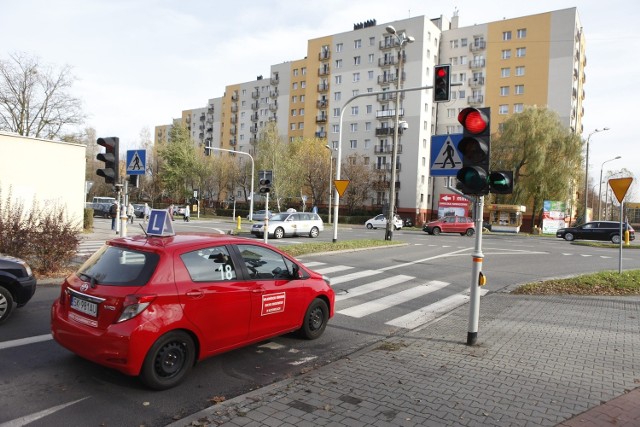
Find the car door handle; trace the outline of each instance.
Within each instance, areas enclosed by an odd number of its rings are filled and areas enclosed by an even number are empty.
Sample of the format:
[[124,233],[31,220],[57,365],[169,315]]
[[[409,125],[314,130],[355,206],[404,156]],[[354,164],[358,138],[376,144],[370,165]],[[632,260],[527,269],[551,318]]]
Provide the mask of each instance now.
[[257,289],[253,289],[252,292],[255,293],[264,293],[264,289],[260,288],[255,288]]
[[202,291],[194,290],[186,292],[186,296],[196,299],[201,298],[202,298],[204,294]]

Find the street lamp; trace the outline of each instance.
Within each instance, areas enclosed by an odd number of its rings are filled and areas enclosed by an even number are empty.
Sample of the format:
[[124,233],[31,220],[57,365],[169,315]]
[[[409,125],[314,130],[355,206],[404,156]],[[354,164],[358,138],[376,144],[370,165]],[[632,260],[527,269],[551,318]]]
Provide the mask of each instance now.
[[596,129],[589,134],[586,143],[586,150],[585,173],[585,192],[584,199],[585,197],[584,206],[584,222],[587,222],[587,212],[588,206],[587,202],[588,200],[587,196],[588,186],[588,178],[589,156],[589,144],[591,136],[596,133],[610,130],[610,128],[606,127],[602,129]]
[[[401,91],[396,96],[394,131],[394,135],[392,151],[392,162],[390,186],[389,214],[386,227],[385,240],[392,240],[395,221],[396,176],[398,143],[400,122],[399,119]],[[400,91],[402,82],[404,58],[403,50],[407,43],[411,43],[415,41],[414,37],[407,36],[405,32],[398,34],[394,27],[390,25],[385,28],[388,34],[395,35],[398,43],[398,73],[396,83],[396,90]]]
[[[604,161],[601,166],[600,177],[599,197],[598,210],[598,220],[602,219],[601,218],[601,194],[602,180],[603,170],[604,164],[605,164],[611,161],[616,160],[621,158],[621,156],[617,156],[617,157]],[[605,214],[606,212],[606,204],[605,206]]]
[[333,176],[332,165],[332,158],[333,160],[332,153],[333,155],[332,150],[333,150],[328,144],[324,146],[329,150],[330,160],[330,164],[329,185],[329,189],[328,210],[328,223],[331,223],[331,204],[332,196],[331,192],[332,188],[332,180]]
[[212,147],[210,146],[206,146],[206,149],[210,150],[227,152],[237,154],[249,156],[251,160],[251,176],[250,193],[250,197],[251,195],[250,201],[249,220],[252,221],[253,217],[253,210],[254,188],[254,160],[252,156],[248,153],[244,152]]

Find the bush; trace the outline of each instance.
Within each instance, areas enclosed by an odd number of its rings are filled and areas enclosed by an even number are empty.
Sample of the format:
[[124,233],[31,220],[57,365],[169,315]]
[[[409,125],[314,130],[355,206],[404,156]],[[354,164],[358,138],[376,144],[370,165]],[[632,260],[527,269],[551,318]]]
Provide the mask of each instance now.
[[45,211],[39,207],[35,200],[30,210],[25,211],[23,203],[11,201],[11,194],[3,201],[0,193],[0,252],[21,258],[27,261],[38,274],[45,274],[54,273],[68,266],[71,262],[76,253],[79,241],[78,233],[80,230],[79,226],[66,218],[65,210],[60,207],[49,208]]

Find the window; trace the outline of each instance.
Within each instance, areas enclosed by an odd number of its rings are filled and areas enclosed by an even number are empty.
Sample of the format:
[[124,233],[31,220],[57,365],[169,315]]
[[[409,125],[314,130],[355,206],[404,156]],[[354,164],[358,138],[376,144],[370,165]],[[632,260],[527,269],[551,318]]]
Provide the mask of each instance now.
[[343,48],[343,43],[337,43],[336,46],[336,52],[342,52]]
[[503,41],[507,41],[512,39],[512,32],[510,31],[504,31],[502,34],[502,39]]
[[505,49],[501,51],[501,59],[507,59],[511,58],[511,50],[509,49]]
[[298,82],[294,82],[292,86],[293,90],[297,90],[298,88]]
[[298,129],[300,130],[304,129],[304,122],[299,122],[298,125]]
[[295,116],[297,115],[297,111],[294,109],[292,109],[291,112],[291,116]]
[[371,114],[373,111],[373,106],[371,105],[366,105],[366,112],[367,114]]
[[341,68],[342,66],[342,59],[337,59],[335,62],[335,68]]
[[361,63],[361,57],[359,56],[355,56],[354,59],[354,65],[360,65]]
[[458,48],[458,39],[454,39],[456,40],[451,40],[450,43],[450,48]]
[[508,105],[504,104],[500,105],[499,106],[499,113],[500,115],[504,115],[508,114]]
[[524,111],[524,104],[520,103],[516,103],[518,104],[514,104],[514,113],[520,113]]
[[337,84],[341,84],[342,82],[342,76],[340,75],[336,75],[335,78],[335,83]]
[[509,86],[504,86],[500,87],[500,96],[508,96],[509,94]]
[[354,48],[357,49],[361,48],[362,47],[362,43],[361,39],[356,39],[358,40],[354,40]]
[[301,95],[300,98],[300,102],[304,103],[305,99],[305,95]]
[[298,70],[297,68],[293,70],[293,76],[298,76]]
[[[370,122],[366,122],[365,125],[365,131],[371,131],[372,129],[372,123]],[[365,148],[367,148],[367,147],[365,143]],[[365,142],[366,143],[366,139]]]
[[373,80],[374,78],[374,72],[373,70],[369,70],[368,73],[368,78],[369,80]]
[[340,115],[340,108],[334,108],[333,111],[333,116],[335,117],[339,117]]
[[291,123],[290,126],[290,130],[292,130],[292,131],[296,129],[296,127],[295,123]]
[[447,111],[447,118],[455,118],[457,116],[455,108],[448,108]]
[[525,57],[526,55],[526,47],[521,47],[516,49],[516,56],[519,57]]
[[517,38],[522,39],[522,38],[526,38],[527,31],[526,28],[522,28],[517,30]]
[[[369,139],[365,139],[364,142],[364,148],[367,149],[371,148],[371,140]],[[369,164],[369,159],[367,156],[365,159],[365,164]]]
[[305,112],[304,108],[300,108],[302,109],[299,109],[299,114],[300,116],[304,116],[304,112]]
[[339,133],[339,125],[335,124],[333,125],[332,126],[332,133]]
[[524,76],[525,74],[525,67],[523,66],[517,66],[515,69],[515,75],[518,76]]
[[459,61],[460,59],[460,65],[466,65],[467,63],[467,56],[460,56]]
[[375,39],[377,38],[373,37],[370,37],[369,40],[369,44],[370,46],[374,46],[375,44]]
[[350,140],[350,148],[352,149],[356,149],[357,147],[357,140]]
[[236,279],[236,270],[229,253],[225,246],[214,247],[186,253],[181,255],[181,259],[187,269],[192,281],[197,282],[223,281]]
[[351,123],[350,125],[350,129],[352,133],[358,131],[358,128],[357,123]]
[[510,75],[510,68],[502,68],[501,71],[501,76],[502,78],[509,77]]
[[359,107],[357,106],[352,106],[351,109],[351,115],[356,116],[354,115],[358,115],[359,109]]
[[295,96],[292,96],[292,103],[296,103],[297,101],[297,96],[293,95]]
[[461,47],[465,47],[468,45],[468,41],[467,38],[462,38],[461,37],[460,42]]
[[368,61],[369,63],[373,63],[375,58],[374,59],[375,55],[373,54],[369,54],[368,57]]
[[263,279],[284,278],[289,278],[293,277],[293,263],[274,251],[268,248],[248,244],[246,245],[238,245],[237,247],[243,260],[245,262],[250,279]]
[[307,68],[306,67],[302,67],[301,69],[301,73],[304,77],[305,76],[307,72]]
[[341,92],[335,92],[334,95],[334,100],[338,101],[341,100]]
[[516,95],[520,95],[524,94],[524,85],[516,85],[515,88],[515,93]]
[[301,81],[300,84],[301,84],[301,88],[306,88],[306,81]]
[[357,96],[359,94],[359,90],[357,89],[353,90],[352,91],[352,96]]
[[360,81],[360,74],[359,72],[357,73],[353,73],[353,82],[357,82]]

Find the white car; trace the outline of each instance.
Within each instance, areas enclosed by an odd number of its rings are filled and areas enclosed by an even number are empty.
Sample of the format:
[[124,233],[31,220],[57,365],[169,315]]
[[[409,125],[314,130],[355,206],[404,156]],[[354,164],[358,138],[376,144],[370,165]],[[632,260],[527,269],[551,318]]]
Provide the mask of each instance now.
[[[387,218],[382,214],[380,214],[370,219],[365,222],[366,229],[386,228],[387,224]],[[397,230],[401,229],[403,226],[403,221],[397,214],[394,218],[394,229]]]
[[[323,222],[318,214],[311,212],[295,212],[291,213],[285,212],[281,212],[270,217],[268,221],[268,235],[277,239],[287,236],[308,236],[313,238],[318,237],[319,233],[324,230]],[[250,233],[263,238],[265,230],[265,223],[261,222],[253,225]]]

